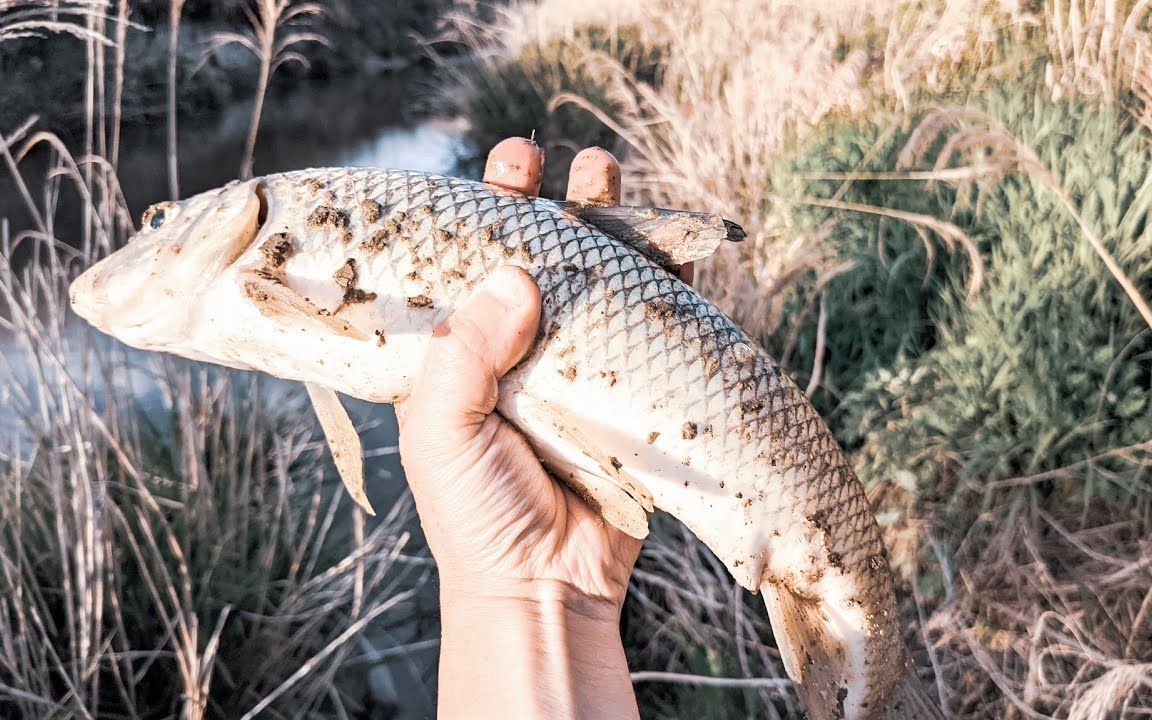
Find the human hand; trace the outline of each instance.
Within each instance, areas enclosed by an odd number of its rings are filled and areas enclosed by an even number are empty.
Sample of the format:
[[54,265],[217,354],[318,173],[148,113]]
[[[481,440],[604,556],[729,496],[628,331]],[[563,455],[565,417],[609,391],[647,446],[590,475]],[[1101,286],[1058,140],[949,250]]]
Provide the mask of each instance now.
[[[494,411],[499,379],[526,354],[538,330],[540,310],[539,290],[526,272],[511,266],[499,268],[461,309],[436,329],[422,372],[404,406],[400,440],[401,457],[415,497],[430,548],[437,561],[444,588],[461,587],[472,593],[505,594],[541,580],[562,583],[612,614],[620,609],[641,543],[611,526],[570,490],[547,473],[520,434]],[[484,181],[531,195],[538,194],[543,158],[535,143],[514,137],[497,145],[490,155]],[[568,199],[619,203],[620,167],[608,152],[592,147],[573,161]]]
[[[540,293],[526,271],[506,266],[495,271],[466,304],[436,329],[421,373],[399,411],[401,458],[441,580],[442,635],[439,700],[441,717],[561,717],[634,718],[637,712],[618,631],[619,613],[641,542],[609,525],[568,488],[548,475],[522,436],[495,412],[499,379],[524,356],[537,334],[540,312]],[[484,181],[530,195],[538,194],[544,156],[533,142],[515,138],[497,144],[490,155]],[[620,167],[608,152],[593,147],[579,154],[572,163],[568,200],[619,203]]]

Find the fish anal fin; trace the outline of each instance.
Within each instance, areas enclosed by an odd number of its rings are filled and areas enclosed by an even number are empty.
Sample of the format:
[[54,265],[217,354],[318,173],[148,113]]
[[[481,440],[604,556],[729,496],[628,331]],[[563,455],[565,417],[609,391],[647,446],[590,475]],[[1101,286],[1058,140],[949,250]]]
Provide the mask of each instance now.
[[845,718],[844,705],[848,693],[847,680],[843,675],[846,662],[847,649],[831,628],[820,598],[802,591],[786,580],[767,579],[761,584],[760,588],[786,672],[795,683],[810,717],[815,718]]
[[579,430],[577,422],[569,418],[556,406],[521,393],[516,395],[513,407],[502,407],[500,412],[534,424],[543,423],[556,431],[551,437],[533,442],[533,447],[546,467],[598,512],[606,522],[633,537],[642,539],[648,536],[648,517],[654,508],[652,496],[640,481],[630,475],[619,460],[603,452],[596,443]]
[[376,515],[365,492],[362,444],[353,424],[335,391],[312,383],[304,384],[330,448],[336,467],[349,494],[356,503],[371,515]]
[[324,310],[284,283],[282,278],[262,270],[252,270],[241,274],[244,294],[262,315],[271,319],[289,322],[328,334],[356,340],[368,340],[368,335],[347,321]]

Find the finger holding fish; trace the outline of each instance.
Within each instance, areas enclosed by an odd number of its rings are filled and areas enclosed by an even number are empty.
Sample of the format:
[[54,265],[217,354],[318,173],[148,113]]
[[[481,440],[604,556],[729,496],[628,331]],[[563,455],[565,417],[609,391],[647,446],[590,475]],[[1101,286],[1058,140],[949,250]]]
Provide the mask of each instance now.
[[578,153],[571,163],[566,199],[571,202],[592,203],[606,205],[619,205],[621,201],[621,171],[619,163],[612,154],[600,147],[589,147]]
[[533,140],[521,137],[512,137],[504,140],[493,147],[488,156],[483,178],[485,183],[533,197],[539,195],[543,174],[544,152]]

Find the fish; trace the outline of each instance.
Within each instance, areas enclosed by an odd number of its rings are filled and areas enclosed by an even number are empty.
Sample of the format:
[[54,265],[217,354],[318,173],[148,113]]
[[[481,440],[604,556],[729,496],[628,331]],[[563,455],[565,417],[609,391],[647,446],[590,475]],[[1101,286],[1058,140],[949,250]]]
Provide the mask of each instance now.
[[[134,347],[305,382],[349,492],[367,510],[360,443],[336,392],[376,403],[396,403],[409,395],[435,326],[453,313],[488,274],[501,265],[517,265],[531,274],[542,294],[542,322],[531,351],[500,382],[497,412],[521,432],[549,471],[576,491],[612,525],[639,539],[647,536],[649,515],[659,508],[676,517],[713,551],[740,585],[762,596],[787,673],[813,720],[905,720],[943,717],[919,681],[902,636],[889,558],[862,485],[825,422],[789,376],[756,341],[676,275],[671,266],[685,257],[654,249],[664,216],[683,236],[687,214],[641,209],[601,210],[521,195],[475,181],[404,170],[328,168],[269,175],[149,208],[131,242],[83,272],[69,288],[73,309],[99,329]],[[739,228],[725,221],[720,230],[731,235]]]

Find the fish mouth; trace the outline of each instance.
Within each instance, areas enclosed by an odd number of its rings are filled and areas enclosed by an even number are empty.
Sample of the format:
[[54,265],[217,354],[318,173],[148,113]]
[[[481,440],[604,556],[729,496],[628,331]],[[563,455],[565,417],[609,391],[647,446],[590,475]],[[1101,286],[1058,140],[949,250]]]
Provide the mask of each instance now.
[[78,315],[98,327],[102,327],[105,314],[110,304],[109,298],[103,287],[102,261],[91,267],[85,271],[72,282],[69,289],[69,298],[72,309]]

